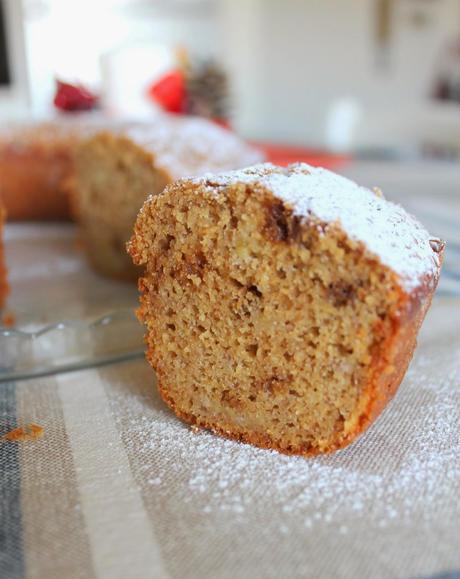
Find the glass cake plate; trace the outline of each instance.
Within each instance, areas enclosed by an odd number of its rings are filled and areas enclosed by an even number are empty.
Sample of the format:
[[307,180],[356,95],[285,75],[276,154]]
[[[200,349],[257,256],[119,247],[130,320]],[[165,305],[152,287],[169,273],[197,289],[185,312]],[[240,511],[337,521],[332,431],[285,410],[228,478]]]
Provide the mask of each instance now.
[[11,289],[0,327],[0,382],[42,376],[136,358],[143,355],[143,329],[135,317],[134,311],[138,303],[137,285],[105,279],[90,270],[76,240],[75,227],[70,224],[8,224],[5,234],[5,249],[8,271],[8,278]]

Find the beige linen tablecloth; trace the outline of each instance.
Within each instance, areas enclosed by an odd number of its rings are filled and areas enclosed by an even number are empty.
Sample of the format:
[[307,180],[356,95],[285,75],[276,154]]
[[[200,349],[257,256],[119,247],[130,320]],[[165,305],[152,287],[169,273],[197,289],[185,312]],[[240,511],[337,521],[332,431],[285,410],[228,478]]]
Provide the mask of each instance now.
[[34,422],[45,427],[44,437],[36,442],[3,444],[0,448],[1,578],[54,579],[88,578],[109,579],[159,578],[400,577],[426,576],[460,569],[460,301],[452,299],[436,300],[425,325],[417,354],[398,395],[377,423],[353,446],[334,455],[307,460],[265,451],[221,439],[207,433],[195,434],[166,408],[154,389],[154,375],[143,360],[1,386],[0,422],[3,432],[21,423]]
[[[0,435],[20,424],[35,423],[44,427],[43,438],[28,442],[3,442],[0,447],[0,579],[106,579],[193,578],[201,579],[329,577],[426,577],[438,574],[460,575],[460,298],[439,295],[435,299],[421,333],[415,358],[398,394],[375,425],[350,448],[332,455],[309,459],[289,457],[218,438],[208,433],[195,434],[168,410],[154,389],[154,373],[143,360],[15,383],[0,384]],[[71,296],[73,307],[86,297],[77,293]],[[62,268],[71,276],[79,267]]]

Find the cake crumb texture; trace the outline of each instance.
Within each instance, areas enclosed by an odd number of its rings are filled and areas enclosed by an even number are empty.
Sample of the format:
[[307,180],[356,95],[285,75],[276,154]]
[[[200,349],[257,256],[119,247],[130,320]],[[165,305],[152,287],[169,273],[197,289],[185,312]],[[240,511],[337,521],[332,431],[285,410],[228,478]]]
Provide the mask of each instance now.
[[4,441],[15,442],[26,442],[36,440],[44,436],[44,429],[42,426],[32,423],[28,424],[14,429],[6,433],[2,437]]
[[76,151],[76,172],[73,199],[74,210],[80,229],[80,236],[90,262],[98,272],[116,278],[138,280],[140,270],[134,267],[126,251],[126,244],[130,237],[138,211],[148,196],[160,194],[167,184],[180,177],[199,175],[209,171],[222,171],[244,167],[260,160],[260,153],[245,143],[233,133],[203,119],[188,117],[162,116],[150,124],[126,126],[119,130],[101,131],[83,142]]

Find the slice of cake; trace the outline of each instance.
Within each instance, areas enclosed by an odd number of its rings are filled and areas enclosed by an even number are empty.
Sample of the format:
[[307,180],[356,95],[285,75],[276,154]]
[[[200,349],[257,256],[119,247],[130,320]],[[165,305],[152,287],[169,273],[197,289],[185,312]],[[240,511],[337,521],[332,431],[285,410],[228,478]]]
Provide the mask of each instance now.
[[139,274],[126,253],[126,243],[130,238],[137,213],[148,195],[160,193],[167,184],[180,177],[203,174],[208,171],[219,171],[240,168],[261,160],[260,153],[247,145],[231,132],[223,129],[211,122],[194,117],[165,116],[146,126],[138,126],[118,131],[102,131],[82,143],[76,154],[76,171],[73,196],[75,213],[80,227],[80,236],[89,259],[96,270],[103,274],[122,279],[137,279]]
[[3,237],[3,233],[4,225],[6,217],[6,212],[1,202],[0,203],[0,310],[4,307],[6,298],[8,292],[7,275],[4,256]]
[[148,359],[157,373],[161,395],[176,414],[188,422],[238,440],[288,453],[310,455],[345,447],[371,424],[394,394],[405,373],[416,344],[416,337],[436,287],[442,261],[443,243],[431,237],[417,221],[398,206],[384,200],[381,195],[325,170],[300,164],[285,169],[263,164],[238,172],[178,181],[147,201],[139,214],[129,249],[135,263],[146,267],[145,277],[139,281],[142,294],[139,316],[147,328]]

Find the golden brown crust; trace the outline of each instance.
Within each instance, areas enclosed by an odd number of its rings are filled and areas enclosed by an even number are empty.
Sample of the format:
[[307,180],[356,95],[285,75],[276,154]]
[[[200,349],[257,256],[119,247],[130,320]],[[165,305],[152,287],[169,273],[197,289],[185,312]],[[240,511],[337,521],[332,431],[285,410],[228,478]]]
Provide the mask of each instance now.
[[6,268],[4,256],[3,233],[4,224],[6,216],[6,212],[0,201],[0,310],[4,307],[6,298],[8,293],[7,273]]
[[72,171],[71,149],[63,145],[46,151],[40,149],[32,148],[28,150],[14,151],[0,150],[0,179],[1,187],[0,194],[4,204],[7,208],[10,221],[25,220],[53,220],[68,219],[70,215],[68,199],[64,190],[63,183]]
[[7,210],[9,220],[48,220],[68,219],[70,215],[68,199],[65,190],[65,182],[73,170],[73,155],[75,146],[84,130],[74,123],[56,121],[14,126],[0,132],[0,195]]
[[74,155],[77,145],[86,137],[107,124],[107,119],[91,114],[87,116],[82,114],[59,117],[54,120],[21,124],[3,127],[0,133],[0,194],[8,213],[8,219],[12,221],[21,220],[56,220],[69,219],[71,216],[68,197],[68,180],[72,178],[74,171]]
[[[390,400],[394,397],[412,359],[417,343],[417,336],[430,305],[437,286],[438,278],[424,284],[409,294],[401,293],[399,309],[394,313],[392,322],[393,331],[387,335],[383,343],[381,352],[375,359],[373,365],[373,376],[370,382],[368,392],[368,403],[356,427],[350,434],[350,442],[366,430],[378,417],[387,405]],[[376,327],[376,332],[380,331]]]

